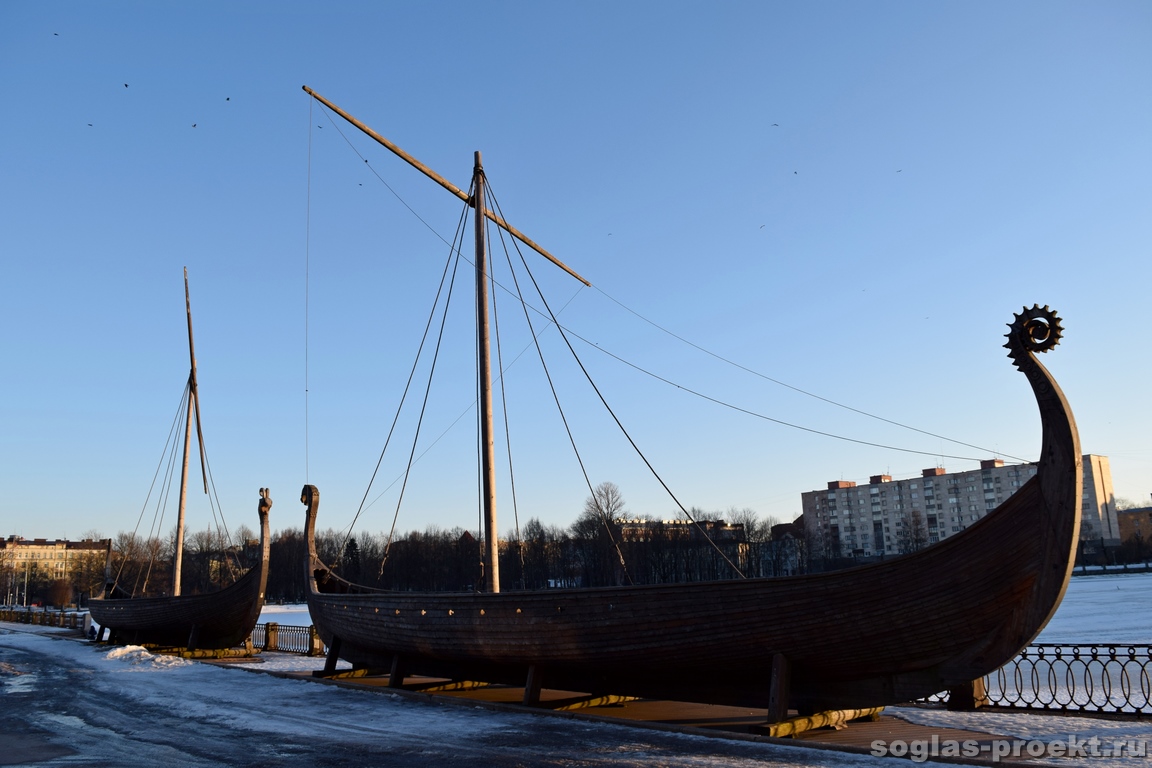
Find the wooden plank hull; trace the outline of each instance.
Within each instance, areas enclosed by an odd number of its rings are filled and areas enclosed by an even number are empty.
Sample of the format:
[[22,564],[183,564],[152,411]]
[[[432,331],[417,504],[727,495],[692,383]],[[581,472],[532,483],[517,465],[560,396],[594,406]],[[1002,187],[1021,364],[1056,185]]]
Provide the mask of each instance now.
[[[373,590],[342,580],[317,560],[313,541],[318,490],[305,485],[306,530],[311,552],[307,566],[310,616],[322,639],[351,663],[442,676],[523,684],[531,667],[548,688],[767,707],[774,655],[781,654],[791,666],[789,704],[802,710],[865,708],[907,701],[967,683],[1001,667],[1040,632],[1060,602],[1070,576],[1079,535],[1082,471],[1079,443],[1070,409],[1053,379],[1026,346],[1010,355],[1032,383],[1045,430],[1037,475],[998,508],[970,527],[919,553],[836,572],[780,578],[624,587],[489,593],[403,593]],[[1034,308],[1017,317],[1012,331],[1021,335],[1036,318]]]
[[268,512],[272,500],[266,499],[260,505],[261,547],[260,561],[235,583],[217,592],[197,595],[145,598],[105,598],[91,600],[89,609],[94,621],[110,629],[114,642],[171,647],[186,647],[191,650],[230,648],[244,643],[256,625],[263,607],[268,573],[270,542]]

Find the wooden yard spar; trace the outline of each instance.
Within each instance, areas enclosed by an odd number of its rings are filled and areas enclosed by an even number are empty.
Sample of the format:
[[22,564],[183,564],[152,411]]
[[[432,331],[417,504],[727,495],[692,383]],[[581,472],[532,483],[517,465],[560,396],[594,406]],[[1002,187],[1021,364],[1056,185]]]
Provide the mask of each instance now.
[[190,366],[173,568],[170,597],[135,597],[116,585],[109,572],[103,596],[90,602],[89,609],[94,620],[110,633],[112,642],[126,642],[167,647],[185,647],[189,650],[219,650],[245,643],[262,611],[267,579],[270,548],[269,513],[272,503],[268,490],[261,487],[258,509],[261,531],[259,563],[233,584],[215,593],[183,596],[181,590],[187,492],[192,426],[195,421],[205,494],[209,492],[201,426],[187,269],[184,276]]
[[[316,486],[305,485],[308,597],[311,619],[329,649],[328,672],[340,657],[357,666],[391,671],[390,685],[401,685],[406,673],[523,685],[530,702],[542,686],[601,694],[663,698],[769,708],[769,719],[782,720],[790,707],[803,712],[868,708],[903,702],[972,683],[1010,660],[1039,633],[1057,608],[1068,584],[1079,536],[1083,464],[1075,421],[1059,386],[1035,356],[1056,346],[1062,332],[1060,317],[1037,304],[1015,315],[1007,333],[1009,357],[1030,382],[1044,432],[1035,476],[997,508],[969,527],[920,552],[846,570],[797,576],[689,583],[529,591],[452,593],[394,592],[351,583],[335,573],[316,556],[315,529],[320,495]],[[476,220],[498,220],[482,206],[483,172],[477,152],[474,167],[476,196],[468,197],[306,87],[309,93],[476,208]],[[477,226],[477,305],[484,280],[483,236]],[[494,522],[488,522],[489,563],[496,564]],[[487,312],[478,309],[477,322],[482,335]],[[486,517],[495,516],[494,501],[487,501]]]

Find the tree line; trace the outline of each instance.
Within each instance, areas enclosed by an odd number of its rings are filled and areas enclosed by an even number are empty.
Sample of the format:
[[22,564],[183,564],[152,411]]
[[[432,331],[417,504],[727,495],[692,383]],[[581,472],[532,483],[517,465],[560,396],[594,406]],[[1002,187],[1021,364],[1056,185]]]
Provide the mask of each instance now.
[[[697,508],[668,521],[630,520],[620,491],[613,483],[601,483],[588,498],[580,515],[571,526],[547,525],[536,517],[501,537],[499,552],[502,590],[664,583],[799,573],[804,563],[802,536],[772,537],[774,519],[761,520],[752,509],[738,509],[709,513]],[[385,533],[361,532],[351,537],[332,529],[315,532],[317,555],[343,577],[361,584],[395,590],[468,591],[487,588],[483,544],[472,530],[432,526],[388,539]],[[208,530],[188,533],[184,544],[181,594],[190,595],[217,590],[232,583],[259,559],[259,540],[251,530],[242,526],[228,540],[222,533]],[[174,535],[142,537],[120,532],[111,541],[110,574],[118,587],[138,597],[171,595]],[[266,600],[302,603],[306,594],[307,541],[302,530],[290,528],[272,534]],[[75,559],[71,572],[61,585],[32,578],[27,589],[33,600],[58,605],[76,604],[103,592],[105,555],[96,551]],[[101,539],[93,531],[84,538]]]

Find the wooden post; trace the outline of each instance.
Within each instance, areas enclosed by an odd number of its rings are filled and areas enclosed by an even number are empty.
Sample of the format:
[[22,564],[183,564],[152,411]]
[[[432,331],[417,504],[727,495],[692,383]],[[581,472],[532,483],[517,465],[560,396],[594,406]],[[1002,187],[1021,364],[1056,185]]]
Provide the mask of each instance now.
[[788,702],[790,690],[790,664],[784,655],[778,653],[773,656],[769,693],[769,700],[767,716],[767,723],[779,723],[785,721],[788,717]]
[[526,683],[524,689],[522,704],[525,706],[538,706],[540,701],[540,695],[543,674],[538,665],[534,664],[529,666]]
[[263,646],[263,650],[278,650],[278,640],[279,624],[275,622],[269,622],[265,628],[265,641]]
[[950,711],[972,711],[988,704],[986,686],[982,677],[965,684],[949,689],[949,696],[946,709]]
[[389,677],[388,687],[393,688],[398,688],[403,687],[405,674],[404,676],[402,658],[400,654],[394,654]]
[[326,658],[323,670],[323,675],[330,675],[335,673],[337,663],[339,659],[339,653],[341,645],[341,640],[339,636],[333,635]]

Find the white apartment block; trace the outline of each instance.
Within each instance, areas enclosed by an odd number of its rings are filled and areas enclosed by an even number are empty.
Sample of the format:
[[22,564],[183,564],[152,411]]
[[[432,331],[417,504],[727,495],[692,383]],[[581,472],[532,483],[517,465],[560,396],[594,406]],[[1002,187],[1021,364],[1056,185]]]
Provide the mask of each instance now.
[[[802,509],[810,544],[828,557],[870,557],[901,554],[915,526],[925,545],[935,543],[967,527],[1003,502],[1037,473],[1034,464],[1005,465],[1001,459],[981,460],[979,469],[950,473],[939,467],[923,470],[920,477],[894,481],[890,475],[873,475],[866,486],[844,480],[829,482],[827,489],[802,493]],[[1081,540],[1116,546],[1120,541],[1108,458],[1087,454],[1083,457],[1084,479]],[[918,516],[920,525],[911,522]]]

